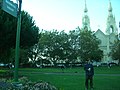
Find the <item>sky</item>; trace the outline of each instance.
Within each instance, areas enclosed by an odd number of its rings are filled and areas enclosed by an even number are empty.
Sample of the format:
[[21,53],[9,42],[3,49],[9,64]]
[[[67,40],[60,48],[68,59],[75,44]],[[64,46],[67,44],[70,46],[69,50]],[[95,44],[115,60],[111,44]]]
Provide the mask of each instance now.
[[[74,30],[75,28],[79,26],[81,29],[82,25],[82,18],[84,14],[85,0],[22,0],[22,10],[24,10],[28,12],[32,17],[33,15],[33,20],[35,20],[36,25],[40,28],[38,29],[51,30],[56,29],[60,31],[65,30],[65,32],[69,32],[70,30]],[[106,23],[108,14],[108,10],[109,0],[86,0],[88,12],[88,15],[90,19],[90,26],[92,30],[92,31],[96,31],[99,27],[104,33],[106,28]],[[112,5],[113,11],[112,10],[114,17],[115,15],[116,23],[116,24],[118,28],[119,29],[120,13],[120,0],[110,0]],[[15,0],[11,0],[13,1]]]

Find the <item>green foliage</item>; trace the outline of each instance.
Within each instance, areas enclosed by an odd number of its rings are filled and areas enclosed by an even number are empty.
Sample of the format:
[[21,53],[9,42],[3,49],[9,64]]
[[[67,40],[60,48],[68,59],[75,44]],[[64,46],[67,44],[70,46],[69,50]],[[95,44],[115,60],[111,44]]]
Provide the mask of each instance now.
[[15,46],[15,39],[16,35],[14,34],[16,34],[17,20],[17,19],[6,13],[2,11],[1,10],[0,17],[0,60],[4,61],[3,60],[6,62],[8,62],[9,55],[9,51],[11,50],[9,50],[10,48]]
[[89,58],[93,60],[101,60],[102,56],[103,56],[103,52],[100,50],[98,45],[100,44],[99,38],[98,40],[94,34],[95,33],[87,30],[83,30],[85,31],[81,31],[80,34],[80,40],[79,38],[80,42],[80,56],[82,60],[83,58],[83,61],[87,60]]
[[33,82],[28,79],[29,78],[22,76],[24,77],[19,78],[18,82],[20,83],[13,83],[12,79],[9,80],[5,79],[1,79],[0,82],[1,86],[0,84],[0,90],[58,90],[55,86],[48,82],[41,81],[41,80],[38,82]]
[[54,31],[45,31],[41,32],[40,37],[39,43],[38,45],[39,51],[39,55],[41,55],[45,57],[49,57],[49,59],[55,63],[56,63],[57,60],[63,60],[63,61],[67,59],[69,60],[67,61],[72,61],[76,59],[77,59],[78,54],[77,52],[78,48],[78,44],[77,43],[79,42],[76,42],[78,37],[78,34],[75,34],[79,32],[75,31],[72,31],[68,34],[63,31],[59,32],[56,30],[52,30]]
[[[28,61],[28,49],[22,49],[21,47],[20,51],[19,62],[19,64],[23,64],[28,63],[29,59]],[[15,60],[15,49],[11,48],[10,51],[10,57],[9,62],[13,64],[14,64]]]
[[117,40],[113,46],[111,54],[112,54],[112,58],[115,60],[119,60],[120,62],[120,41],[118,39],[118,42]]
[[[68,36],[69,38],[68,38],[68,42],[70,43],[69,45],[71,46],[69,46],[68,51],[66,51],[66,53],[68,52],[68,60],[72,61],[77,60],[77,57],[79,57],[80,42],[79,42],[79,39],[80,39],[80,29],[73,30],[69,32]],[[68,51],[69,51],[69,52]]]
[[100,40],[95,37],[94,32],[88,31],[82,31],[78,28],[75,29],[77,30],[72,30],[68,33],[66,33],[63,31],[59,32],[56,30],[48,31],[42,30],[40,34],[40,36],[39,43],[35,45],[30,49],[29,54],[29,58],[35,63],[37,61],[43,62],[43,57],[46,57],[46,61],[49,60],[55,63],[60,60],[62,60],[66,62],[66,63],[73,62],[75,63],[78,58],[79,58],[83,61],[88,60],[86,59],[90,58],[97,61],[101,60],[102,56],[103,56],[103,52],[99,49]]
[[[14,49],[15,49],[16,39],[17,22],[17,18],[14,17],[3,11],[1,11],[0,16],[0,62],[7,63],[12,62],[10,61],[11,55],[11,48]],[[39,33],[38,35],[39,28],[35,25],[35,21],[33,21],[33,19],[27,12],[23,11],[22,12],[21,28],[20,41],[20,47],[23,49],[28,49],[32,46],[38,42],[39,38]]]
[[67,34],[63,31],[59,32],[56,30],[52,30],[54,31],[46,31],[43,33],[41,33],[41,35],[39,43],[39,49],[42,49],[39,51],[42,51],[43,56],[45,56],[49,57],[53,60],[55,61],[53,62],[57,62],[54,60],[59,59],[57,60],[63,59],[61,60],[65,59],[64,51],[65,49],[66,48],[70,46],[66,45],[67,43],[67,39],[68,41]]
[[32,46],[37,43],[38,43],[39,37],[39,33],[38,35],[39,28],[35,25],[35,21],[33,21],[33,19],[27,12],[23,11],[22,12],[22,16],[21,23],[22,21],[21,26],[21,34],[20,38],[21,36],[20,41],[21,45],[20,43],[21,48],[28,48]]

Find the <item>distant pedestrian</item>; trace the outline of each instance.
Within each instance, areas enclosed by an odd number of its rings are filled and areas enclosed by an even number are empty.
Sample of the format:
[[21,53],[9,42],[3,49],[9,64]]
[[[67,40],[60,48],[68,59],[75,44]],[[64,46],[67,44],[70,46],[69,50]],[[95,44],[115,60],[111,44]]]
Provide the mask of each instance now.
[[89,83],[90,81],[90,90],[93,90],[93,79],[94,73],[94,69],[93,65],[92,65],[90,60],[88,58],[87,62],[84,67],[85,73],[86,74],[85,77],[86,77],[85,80],[85,84],[86,90],[88,90]]

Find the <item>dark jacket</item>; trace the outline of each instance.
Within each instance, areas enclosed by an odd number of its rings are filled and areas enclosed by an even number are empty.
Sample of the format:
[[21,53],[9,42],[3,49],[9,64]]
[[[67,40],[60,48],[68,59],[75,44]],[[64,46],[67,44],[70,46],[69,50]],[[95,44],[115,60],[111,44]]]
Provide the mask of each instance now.
[[94,74],[94,68],[92,64],[86,64],[84,67],[85,73],[86,71],[86,76],[93,76]]

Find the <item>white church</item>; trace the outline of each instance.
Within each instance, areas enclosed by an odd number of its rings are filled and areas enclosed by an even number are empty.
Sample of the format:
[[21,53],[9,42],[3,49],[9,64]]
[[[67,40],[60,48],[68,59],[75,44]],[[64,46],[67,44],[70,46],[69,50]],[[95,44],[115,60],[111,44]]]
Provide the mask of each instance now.
[[[105,33],[103,32],[99,29],[95,32],[96,37],[100,39],[101,41],[101,42],[100,46],[99,46],[101,50],[102,50],[104,55],[102,59],[102,62],[105,63],[113,62],[118,63],[118,62],[117,60],[113,60],[110,54],[111,50],[111,48],[114,43],[118,38],[117,35],[118,37],[118,29],[116,23],[114,15],[113,17],[112,8],[111,1],[109,0],[108,15],[106,22],[106,28]],[[83,15],[82,22],[82,28],[83,30],[88,29],[86,30],[91,30],[90,23],[90,19],[87,13],[88,11],[86,3],[86,0],[85,1],[84,16]]]

